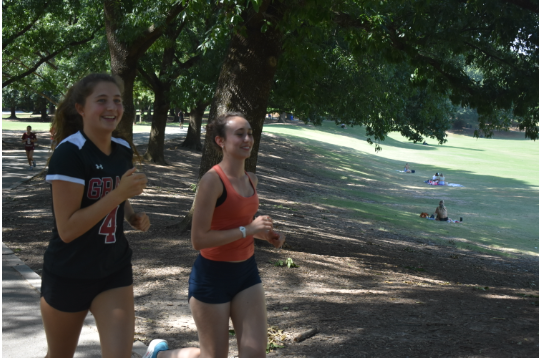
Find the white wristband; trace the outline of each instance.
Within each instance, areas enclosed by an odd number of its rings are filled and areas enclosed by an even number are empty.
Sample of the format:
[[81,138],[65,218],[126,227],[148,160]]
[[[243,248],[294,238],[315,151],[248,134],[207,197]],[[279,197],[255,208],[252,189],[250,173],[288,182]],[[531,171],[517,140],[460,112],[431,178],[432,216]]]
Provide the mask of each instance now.
[[246,228],[244,226],[240,226],[239,229],[242,233],[243,236],[241,237],[245,238],[246,236]]

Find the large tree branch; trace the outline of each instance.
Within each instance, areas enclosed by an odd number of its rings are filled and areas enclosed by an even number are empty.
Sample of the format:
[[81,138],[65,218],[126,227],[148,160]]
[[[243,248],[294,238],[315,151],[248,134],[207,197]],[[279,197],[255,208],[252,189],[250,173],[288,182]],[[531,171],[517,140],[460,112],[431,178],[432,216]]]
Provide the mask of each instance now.
[[[159,78],[163,78],[170,70],[175,57],[176,45],[176,41],[180,34],[186,23],[185,21],[179,21],[179,23],[173,22],[168,25],[165,31],[164,36],[168,41],[164,49],[160,68],[159,73]],[[174,80],[177,76],[170,74],[170,81]]]
[[516,68],[515,67],[514,65],[509,63],[505,60],[496,56],[497,55],[492,54],[477,46],[468,42],[464,41],[465,44],[481,52],[487,56],[495,60],[500,63],[502,63],[512,68]]
[[183,71],[193,66],[201,59],[201,54],[194,56],[189,59],[183,63],[181,63],[179,59],[177,57],[173,57],[178,66],[176,70],[173,75],[173,78],[176,78],[180,76]]
[[36,90],[36,89],[29,85],[25,83],[21,83],[23,86],[27,88],[31,91],[37,94],[47,100],[51,103],[56,106],[58,106],[58,102],[54,100],[50,97],[42,92]]
[[129,57],[135,56],[139,57],[139,55],[145,53],[150,46],[163,34],[165,30],[167,25],[171,23],[181,12],[187,8],[188,2],[184,4],[184,1],[180,1],[172,7],[166,15],[164,20],[164,24],[158,27],[150,26],[138,39],[133,42],[132,46],[128,49]]
[[[55,70],[58,70],[58,67],[53,63],[49,61],[46,61],[47,66],[48,65]],[[41,53],[39,51],[35,51],[35,55],[36,54],[41,57],[42,57]]]
[[40,8],[40,10],[33,20],[31,20],[30,23],[18,32],[14,34],[8,38],[2,40],[2,50],[3,50],[12,43],[19,37],[21,36],[31,29],[34,25],[41,17],[45,10],[48,6],[48,2],[45,2]]
[[159,80],[153,71],[149,72],[145,71],[143,67],[140,65],[138,65],[137,70],[140,75],[151,90],[155,90],[156,85],[159,83]]
[[64,47],[52,53],[45,57],[41,57],[39,61],[32,67],[31,67],[26,71],[16,76],[12,77],[5,82],[2,83],[2,88],[3,88],[31,74],[37,70],[43,63],[48,61],[53,58],[60,53],[69,48],[74,46],[78,46],[91,41],[96,36],[94,32],[90,37],[79,41],[74,41],[68,44]]

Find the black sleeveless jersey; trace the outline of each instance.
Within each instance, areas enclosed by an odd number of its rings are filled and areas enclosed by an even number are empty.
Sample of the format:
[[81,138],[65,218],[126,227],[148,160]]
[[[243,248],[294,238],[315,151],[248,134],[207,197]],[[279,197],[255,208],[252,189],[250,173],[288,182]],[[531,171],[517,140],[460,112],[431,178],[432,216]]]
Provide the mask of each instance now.
[[[125,202],[123,202],[97,223],[87,232],[69,243],[63,242],[59,236],[56,224],[54,209],[53,214],[54,219],[53,236],[44,255],[44,269],[53,274],[63,277],[89,279],[99,279],[109,275],[130,264],[132,253],[123,231],[124,209]],[[130,146],[124,139],[112,138],[112,151],[110,155],[106,155],[90,140],[80,131],[64,139],[53,152],[46,177],[47,182],[58,180],[84,185],[83,197],[81,199],[81,208],[88,207],[117,187],[123,174],[133,166],[132,161],[133,152]]]

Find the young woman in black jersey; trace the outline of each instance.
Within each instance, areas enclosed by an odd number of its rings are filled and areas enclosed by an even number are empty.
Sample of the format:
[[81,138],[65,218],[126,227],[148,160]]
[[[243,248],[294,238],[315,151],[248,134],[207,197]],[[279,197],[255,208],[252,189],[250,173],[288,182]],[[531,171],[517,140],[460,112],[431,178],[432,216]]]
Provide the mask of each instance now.
[[151,224],[146,213],[135,213],[128,199],[140,194],[146,186],[147,178],[133,166],[133,155],[138,156],[134,147],[116,133],[116,128],[123,115],[121,87],[113,77],[105,74],[90,74],[68,90],[64,100],[58,107],[53,124],[57,145],[50,160],[46,180],[51,184],[54,216],[53,236],[45,253],[41,293],[41,310],[48,346],[47,358],[73,357],[84,320],[89,310],[94,315],[99,333],[103,357],[118,358],[131,358],[134,335],[134,306],[132,282],[131,250],[123,232],[123,219],[127,220],[133,228],[146,232]]

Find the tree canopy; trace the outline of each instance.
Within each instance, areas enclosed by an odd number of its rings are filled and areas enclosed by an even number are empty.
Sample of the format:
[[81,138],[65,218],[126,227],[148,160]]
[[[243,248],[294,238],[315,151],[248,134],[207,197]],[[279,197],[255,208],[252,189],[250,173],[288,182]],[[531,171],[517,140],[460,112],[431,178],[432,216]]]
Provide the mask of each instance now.
[[[530,139],[539,139],[538,104],[538,42],[538,0],[461,1],[457,0],[423,0],[401,1],[349,0],[335,1],[228,0],[211,2],[166,0],[152,2],[148,0],[101,1],[81,0],[14,1],[6,0],[3,5],[3,87],[10,86],[14,89],[29,88],[55,102],[69,84],[86,72],[105,70],[108,66],[126,81],[129,94],[125,99],[128,119],[121,125],[129,132],[134,114],[132,99],[134,78],[143,54],[164,35],[169,23],[177,19],[196,18],[208,23],[193,27],[176,46],[176,51],[197,46],[193,56],[225,47],[225,39],[251,36],[250,27],[263,33],[276,33],[282,46],[278,58],[278,70],[271,85],[270,108],[286,109],[315,124],[326,117],[354,125],[364,125],[375,142],[391,131],[400,131],[411,140],[419,140],[423,136],[433,136],[443,142],[452,106],[477,113],[480,131],[489,137],[494,129],[505,129],[515,120]],[[205,71],[193,71],[180,77],[177,84],[213,83],[217,81],[202,80],[203,73],[217,79],[219,75],[219,64]],[[194,102],[199,96],[186,91],[180,97]],[[479,71],[479,79],[471,74],[474,69]],[[158,65],[155,75],[161,74]]]

